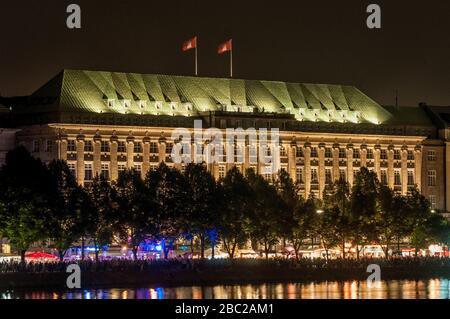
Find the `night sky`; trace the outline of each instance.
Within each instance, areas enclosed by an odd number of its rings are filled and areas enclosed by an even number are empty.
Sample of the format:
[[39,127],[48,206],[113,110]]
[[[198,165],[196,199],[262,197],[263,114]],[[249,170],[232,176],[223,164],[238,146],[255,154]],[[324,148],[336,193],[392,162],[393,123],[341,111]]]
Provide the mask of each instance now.
[[[450,105],[450,2],[434,0],[415,2],[402,0],[288,1],[281,0],[263,1],[245,0],[233,1],[102,0],[0,0],[0,94],[8,96],[29,94],[64,68],[186,75],[193,75],[193,52],[181,53],[182,42],[195,34],[199,37],[199,76],[228,77],[228,55],[216,55],[217,44],[233,37],[234,75],[239,78],[354,85],[381,104],[394,105],[395,92],[398,88],[400,105],[416,105],[422,101],[438,105]],[[366,6],[372,2],[382,6],[382,30],[371,30],[366,27]],[[80,4],[82,11],[82,27],[79,31],[66,29],[66,6],[71,3]]]

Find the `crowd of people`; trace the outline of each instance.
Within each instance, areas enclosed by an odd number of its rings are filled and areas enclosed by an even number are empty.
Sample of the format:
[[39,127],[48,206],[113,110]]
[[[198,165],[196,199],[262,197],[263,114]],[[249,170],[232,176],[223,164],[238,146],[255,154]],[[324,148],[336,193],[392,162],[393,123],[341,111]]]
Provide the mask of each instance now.
[[[148,260],[142,259],[138,260],[120,259],[103,260],[96,262],[90,259],[76,262],[79,265],[82,272],[107,272],[140,271],[173,272],[190,270],[195,271],[218,271],[233,268],[240,269],[238,268],[265,267],[275,269],[294,269],[303,270],[326,269],[340,270],[357,269],[364,269],[370,264],[377,263],[380,267],[415,269],[424,267],[433,268],[445,268],[450,270],[450,258],[442,257],[408,257],[403,258],[375,259],[371,258],[349,259],[336,258],[331,260],[303,258],[298,260],[294,259],[274,258],[268,260],[260,259],[219,259],[209,260],[177,258],[171,259]],[[61,272],[66,272],[67,266],[74,263],[69,261],[55,262],[42,262],[36,261],[24,263],[17,261],[5,261],[0,263],[0,273],[15,273],[19,272],[32,273]]]

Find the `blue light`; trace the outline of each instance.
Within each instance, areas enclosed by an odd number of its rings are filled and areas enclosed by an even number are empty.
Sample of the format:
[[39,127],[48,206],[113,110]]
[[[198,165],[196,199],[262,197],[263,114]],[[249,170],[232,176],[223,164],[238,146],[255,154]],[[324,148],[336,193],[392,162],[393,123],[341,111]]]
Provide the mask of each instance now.
[[161,251],[162,250],[162,246],[160,245],[156,245],[155,248],[156,251]]

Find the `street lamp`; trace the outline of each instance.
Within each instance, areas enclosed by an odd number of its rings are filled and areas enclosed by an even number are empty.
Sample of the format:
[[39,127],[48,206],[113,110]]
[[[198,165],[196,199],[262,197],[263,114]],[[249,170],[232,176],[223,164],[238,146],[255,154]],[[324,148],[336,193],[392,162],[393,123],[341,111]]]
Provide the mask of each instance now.
[[323,211],[325,210],[320,209],[316,210],[317,215],[318,214],[321,214],[325,212]]

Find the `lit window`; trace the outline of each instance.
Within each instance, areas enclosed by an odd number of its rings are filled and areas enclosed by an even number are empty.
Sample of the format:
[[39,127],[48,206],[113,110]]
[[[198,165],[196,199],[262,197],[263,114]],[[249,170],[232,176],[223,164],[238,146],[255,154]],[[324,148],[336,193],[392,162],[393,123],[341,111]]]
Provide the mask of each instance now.
[[383,148],[380,152],[380,159],[385,160],[387,160],[387,151],[384,149]]
[[151,142],[150,145],[150,152],[151,154],[155,154],[159,153],[158,146],[159,145],[155,142]]
[[408,185],[414,185],[414,172],[412,170],[408,170]]
[[436,170],[428,170],[428,175],[427,173],[428,179],[428,186],[436,186]]
[[109,152],[110,150],[109,142],[107,141],[101,141],[101,152]]
[[381,170],[380,175],[380,181],[382,185],[387,185],[387,171],[385,170]]
[[437,208],[436,207],[436,195],[429,195],[430,208],[433,209]]
[[85,141],[84,147],[84,151],[87,152],[92,152],[93,150],[93,146],[92,141]]
[[142,153],[142,144],[139,142],[135,142],[134,145],[134,153]]
[[282,146],[280,146],[280,156],[286,156],[286,149]]
[[76,151],[76,145],[75,140],[68,140],[67,145],[67,151],[74,152]]
[[296,170],[296,178],[298,183],[303,183],[303,168],[299,167],[297,167]]
[[427,160],[430,161],[436,161],[436,151],[434,150],[429,150],[427,153]]
[[109,164],[108,164],[104,163],[106,164],[101,164],[101,177],[102,177],[107,180],[109,180]]
[[126,167],[126,165],[124,164],[118,164],[118,171],[119,173],[125,171]]
[[[172,153],[173,143],[166,143],[166,155],[168,155]],[[201,155],[203,151],[201,147],[200,148],[201,153],[200,153]],[[196,149],[199,150],[199,148]],[[198,151],[197,154],[199,154]]]
[[92,164],[85,164],[85,176],[84,180],[87,181],[91,181],[93,177]]
[[218,169],[219,173],[219,178],[224,178],[225,176],[225,166],[221,165],[220,165]]
[[401,177],[400,172],[399,170],[395,170],[394,173],[394,185],[398,186],[401,185]]
[[367,149],[367,159],[372,159],[374,158],[373,149]]
[[118,142],[118,147],[117,151],[120,152],[126,152],[126,147],[125,142],[121,141]]

